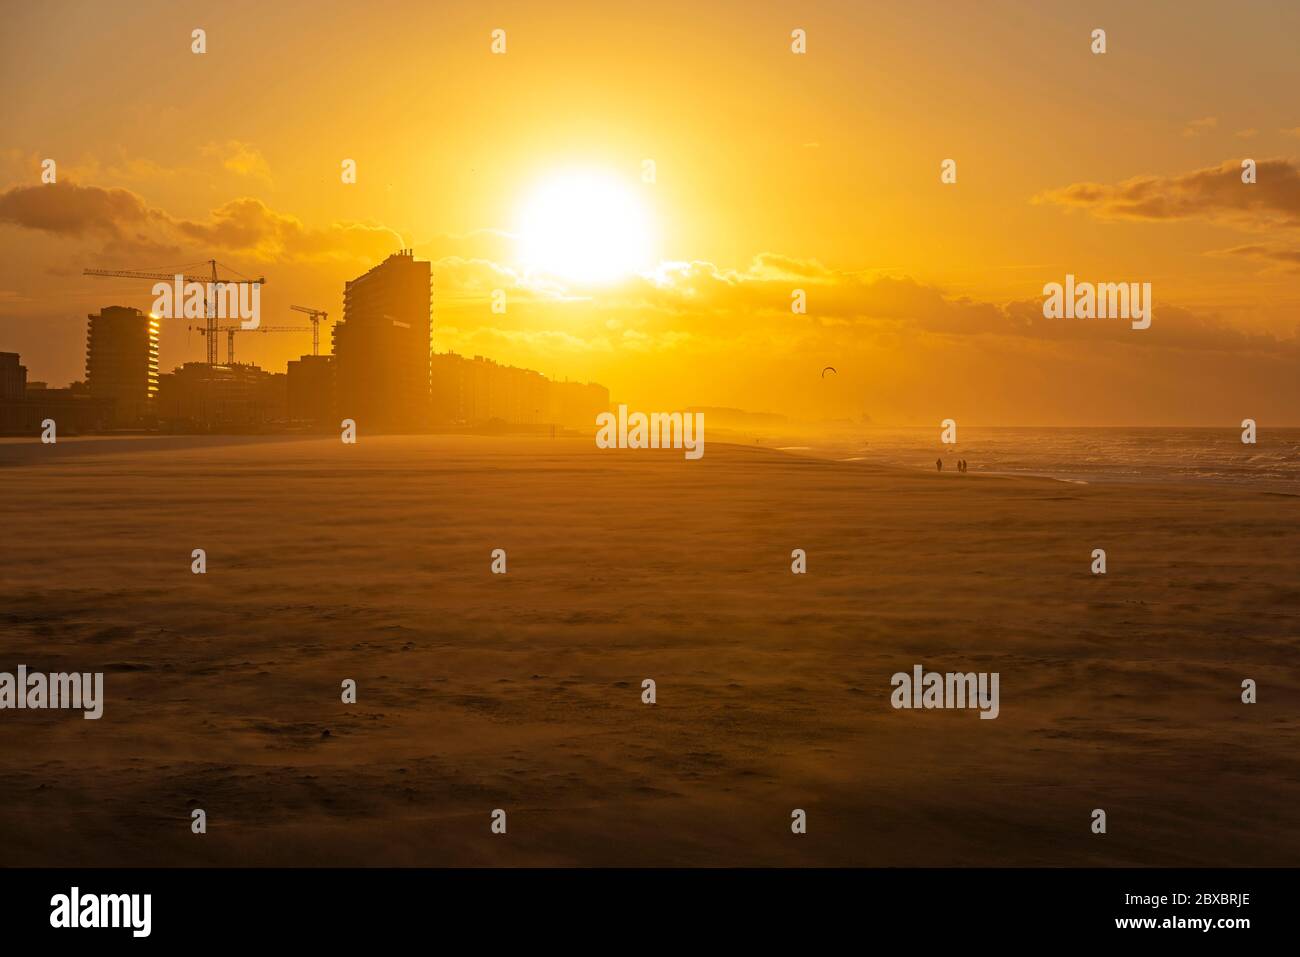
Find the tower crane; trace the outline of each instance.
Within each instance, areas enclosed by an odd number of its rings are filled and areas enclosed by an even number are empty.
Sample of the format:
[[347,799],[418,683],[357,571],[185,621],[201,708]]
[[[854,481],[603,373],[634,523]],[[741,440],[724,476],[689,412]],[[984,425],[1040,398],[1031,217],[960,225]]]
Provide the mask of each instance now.
[[307,314],[312,324],[313,340],[313,356],[319,356],[319,323],[327,318],[328,314],[327,312],[299,305],[290,305],[292,310]]
[[82,271],[84,275],[111,278],[129,278],[163,280],[175,280],[178,275],[185,282],[204,283],[206,303],[207,364],[217,365],[217,351],[216,334],[217,328],[216,303],[217,287],[223,285],[256,285],[265,284],[265,278],[219,278],[218,266],[222,264],[227,271],[231,271],[229,267],[212,259],[203,262],[211,268],[211,276],[187,275],[183,273],[134,270],[113,270],[88,268]]
[[[240,325],[215,326],[211,327],[215,332],[225,332],[227,337],[227,364],[233,365],[235,361],[235,333],[246,332],[262,333],[267,332],[305,332],[309,331],[308,327],[300,326],[270,326],[260,325],[254,329],[245,329]],[[207,335],[210,329],[201,327],[197,330],[202,335]]]

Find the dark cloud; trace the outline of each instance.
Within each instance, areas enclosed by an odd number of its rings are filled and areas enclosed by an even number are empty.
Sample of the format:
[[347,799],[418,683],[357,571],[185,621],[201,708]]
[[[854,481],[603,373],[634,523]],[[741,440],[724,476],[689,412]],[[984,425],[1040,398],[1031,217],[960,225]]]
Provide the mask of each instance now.
[[384,225],[370,222],[342,222],[311,228],[292,215],[277,212],[258,199],[247,197],[236,198],[213,210],[205,221],[179,218],[148,205],[139,195],[124,189],[62,183],[37,186],[16,186],[0,194],[0,223],[69,237],[106,236],[104,255],[114,260],[129,260],[133,255],[154,259],[165,254],[175,257],[183,247],[205,254],[212,250],[269,262],[376,261],[403,246],[402,236]]
[[1037,195],[1035,202],[1085,209],[1098,218],[1160,221],[1199,218],[1261,228],[1272,225],[1300,226],[1300,166],[1290,159],[1270,159],[1257,161],[1257,183],[1243,184],[1241,160],[1228,160],[1220,165],[1174,176],[1140,176],[1112,185],[1087,182],[1073,184]]
[[62,235],[81,236],[91,233],[119,234],[126,229],[142,225],[157,217],[157,212],[149,208],[139,196],[126,189],[82,186],[68,181],[54,184],[13,187],[0,194],[0,223]]

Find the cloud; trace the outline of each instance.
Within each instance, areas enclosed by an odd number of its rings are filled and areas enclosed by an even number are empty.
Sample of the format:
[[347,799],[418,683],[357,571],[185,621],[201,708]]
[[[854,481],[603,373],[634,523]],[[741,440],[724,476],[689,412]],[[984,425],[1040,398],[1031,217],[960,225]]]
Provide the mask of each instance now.
[[1213,251],[1208,255],[1225,256],[1239,256],[1260,259],[1283,268],[1287,271],[1300,271],[1300,248],[1287,248],[1263,244],[1248,244],[1226,249]]
[[1213,130],[1217,125],[1217,118],[1213,117],[1205,117],[1189,121],[1185,126],[1182,132],[1183,137],[1194,137]]
[[417,254],[434,261],[451,257],[463,259],[507,262],[511,259],[516,239],[510,233],[496,229],[482,229],[463,234],[442,234],[426,240],[416,239],[411,246]]
[[833,272],[815,260],[800,259],[768,252],[764,252],[755,257],[751,266],[750,274],[772,279],[799,278],[824,279],[831,276]]
[[1139,176],[1111,185],[1088,182],[1077,183],[1039,194],[1033,202],[1083,209],[1100,219],[1167,221],[1198,218],[1244,227],[1300,226],[1300,167],[1291,159],[1266,159],[1257,162],[1257,183],[1248,185],[1242,182],[1241,160],[1228,160],[1219,165],[1173,176]]
[[172,225],[184,237],[206,248],[216,248],[263,261],[319,262],[337,260],[380,259],[404,245],[401,235],[386,226],[371,222],[337,222],[324,227],[309,227],[292,215],[276,212],[259,199],[243,197],[228,202],[214,210],[206,221],[173,220]]
[[201,151],[204,155],[218,158],[223,168],[240,176],[245,176],[258,179],[269,184],[272,180],[269,163],[256,146],[239,140],[229,140],[223,143],[212,143],[203,147]]
[[1216,316],[1199,313],[1171,304],[1163,304],[1156,293],[1153,297],[1153,321],[1149,329],[1134,332],[1126,321],[1088,321],[1047,319],[1042,316],[1042,299],[1036,299],[1007,304],[1008,315],[1019,320],[1017,324],[1023,335],[1042,341],[1097,344],[1108,342],[1136,348],[1178,350],[1186,352],[1211,352],[1251,355],[1294,362],[1300,359],[1300,340],[1279,338],[1271,333],[1246,331],[1226,324]]
[[[844,342],[883,336],[900,341],[917,337],[969,337],[1063,345],[1075,344],[1243,353],[1294,359],[1300,356],[1300,343],[1268,334],[1243,332],[1213,315],[1197,313],[1161,301],[1156,290],[1153,326],[1136,333],[1127,322],[1079,322],[1043,318],[1041,298],[999,303],[957,296],[909,277],[830,269],[816,262],[768,253],[758,256],[746,270],[727,270],[702,261],[668,264],[652,275],[633,278],[612,289],[591,293],[586,308],[536,301],[524,315],[566,330],[567,334],[604,343],[612,331],[616,349],[666,351],[688,343],[693,351],[728,352],[751,348],[765,354],[811,346],[839,350]],[[807,314],[791,313],[791,291],[801,287],[807,295]],[[474,308],[457,317],[466,328],[474,325]],[[435,285],[452,279],[435,263]]]
[[[171,187],[201,181],[215,184],[219,182],[236,186],[254,180],[269,186],[273,183],[269,164],[259,149],[251,143],[233,139],[222,142],[211,142],[185,154],[190,162],[177,162],[178,157],[169,151],[165,157],[166,163],[130,152],[128,147],[119,144],[107,147],[92,154],[57,157],[59,180],[80,183],[113,183],[124,188],[156,188],[162,183]],[[0,184],[25,184],[38,182],[43,155],[11,148],[0,150]]]
[[81,236],[94,232],[117,234],[128,228],[144,224],[158,216],[157,211],[150,209],[139,196],[126,189],[78,185],[65,181],[46,185],[16,186],[0,194],[0,223],[61,235]]
[[84,186],[67,181],[49,185],[17,186],[0,193],[0,224],[71,237],[103,237],[103,256],[130,264],[132,257],[173,258],[186,249],[206,255],[212,250],[266,262],[377,261],[404,245],[401,235],[389,227],[375,222],[342,221],[314,228],[293,216],[273,210],[258,198],[240,197],[215,208],[203,221],[176,217],[149,205],[137,194],[127,189]]

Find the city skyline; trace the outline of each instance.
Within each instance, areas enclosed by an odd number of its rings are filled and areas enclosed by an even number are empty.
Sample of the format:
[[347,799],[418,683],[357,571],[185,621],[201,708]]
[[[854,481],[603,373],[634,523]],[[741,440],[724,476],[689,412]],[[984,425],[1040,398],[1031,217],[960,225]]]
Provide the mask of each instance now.
[[[582,428],[611,406],[609,390],[600,384],[551,379],[533,370],[431,349],[430,264],[404,248],[346,283],[343,318],[326,330],[335,349],[320,355],[315,328],[264,325],[254,312],[247,323],[223,323],[213,318],[234,288],[192,282],[158,283],[152,291],[164,293],[154,306],[165,315],[123,306],[106,306],[86,319],[84,378],[58,388],[31,377],[19,353],[0,351],[0,434],[24,435],[60,421],[65,433],[128,431],[195,432],[322,432],[353,423],[371,433],[514,428]],[[160,324],[181,312],[212,340],[226,333],[228,356],[222,363],[217,349],[209,349],[207,361],[187,361],[168,372],[159,371]],[[233,357],[237,333],[313,331],[313,352],[289,361],[281,373]],[[162,274],[140,272],[126,278],[155,279]],[[325,322],[327,313],[294,306]]]

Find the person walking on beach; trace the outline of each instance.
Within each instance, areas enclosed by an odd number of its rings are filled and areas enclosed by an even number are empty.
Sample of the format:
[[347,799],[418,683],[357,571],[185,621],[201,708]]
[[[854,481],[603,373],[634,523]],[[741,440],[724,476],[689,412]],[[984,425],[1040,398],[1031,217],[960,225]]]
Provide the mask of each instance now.
[[936,461],[936,465],[937,471],[941,472],[943,467],[942,459],[937,457]]

